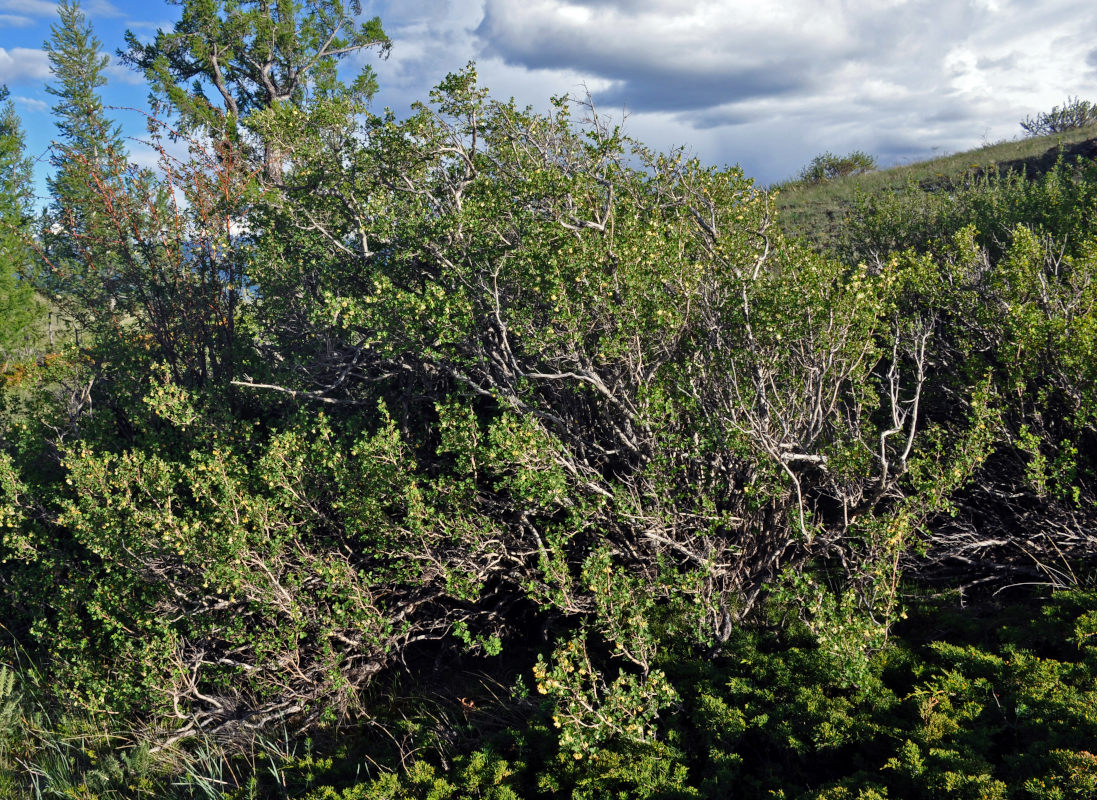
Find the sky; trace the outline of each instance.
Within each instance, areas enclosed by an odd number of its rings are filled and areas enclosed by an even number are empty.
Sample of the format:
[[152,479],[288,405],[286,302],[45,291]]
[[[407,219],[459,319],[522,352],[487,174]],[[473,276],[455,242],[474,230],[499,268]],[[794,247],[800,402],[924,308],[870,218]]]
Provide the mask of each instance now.
[[[1090,0],[539,0],[363,0],[363,16],[379,16],[394,45],[384,61],[372,50],[351,57],[348,69],[368,62],[376,70],[381,88],[373,104],[403,114],[447,73],[475,60],[481,81],[497,95],[546,111],[552,95],[591,93],[600,112],[625,120],[625,132],[657,149],[683,146],[705,163],[721,166],[737,164],[763,185],[789,178],[820,152],[867,151],[887,166],[1022,136],[1019,121],[1077,96],[1097,102],[1097,3]],[[40,161],[38,180],[41,187],[49,141],[54,135],[48,94],[49,64],[42,46],[57,12],[51,0],[0,0],[0,84],[8,85],[28,135],[28,152]],[[120,109],[145,108],[147,91],[141,79],[114,57],[127,28],[145,40],[178,17],[179,7],[157,0],[85,0],[83,7],[112,62],[103,101]],[[142,142],[144,118],[135,110],[116,110],[137,159],[154,159]]]

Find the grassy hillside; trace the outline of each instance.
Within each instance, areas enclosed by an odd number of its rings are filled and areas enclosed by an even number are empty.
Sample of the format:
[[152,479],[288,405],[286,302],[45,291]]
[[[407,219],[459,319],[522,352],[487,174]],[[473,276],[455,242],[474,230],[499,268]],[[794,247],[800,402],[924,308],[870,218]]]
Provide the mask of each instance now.
[[966,179],[992,171],[1024,170],[1029,177],[1041,175],[1053,165],[1061,152],[1068,160],[1077,157],[1097,158],[1097,124],[1060,134],[1028,138],[1000,143],[920,162],[814,184],[792,181],[778,186],[776,202],[781,226],[788,235],[805,240],[824,248],[833,243],[842,229],[850,210],[854,208],[860,196],[877,195],[915,185],[927,192],[941,191],[960,184]]

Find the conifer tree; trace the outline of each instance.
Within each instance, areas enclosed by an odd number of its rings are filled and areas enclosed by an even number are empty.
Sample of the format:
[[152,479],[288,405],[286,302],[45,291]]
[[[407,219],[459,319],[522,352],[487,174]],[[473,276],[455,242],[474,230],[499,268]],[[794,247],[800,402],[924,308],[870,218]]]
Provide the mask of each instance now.
[[109,60],[77,0],[63,0],[58,7],[58,22],[51,27],[51,38],[43,45],[48,54],[54,82],[45,89],[59,100],[53,107],[59,136],[52,158],[56,172],[49,183],[55,201],[68,207],[86,195],[89,173],[124,155],[120,127],[107,118],[99,92],[106,83],[105,71]]
[[58,6],[58,19],[43,47],[47,51],[53,80],[45,89],[58,100],[53,108],[59,138],[53,143],[51,162],[55,173],[47,180],[52,199],[43,236],[50,273],[43,281],[70,315],[91,319],[107,304],[113,306],[115,269],[111,265],[113,255],[103,242],[110,240],[111,219],[103,202],[105,186],[119,181],[126,168],[126,156],[119,126],[107,117],[99,92],[106,83],[105,69],[110,62],[77,0],[63,0]]
[[28,243],[28,228],[31,200],[31,162],[24,155],[24,136],[7,88],[0,85],[0,195],[0,361],[7,361],[33,333],[33,326],[40,313],[40,308],[26,275],[30,259]]
[[[377,90],[373,71],[365,66],[349,87],[336,74],[342,57],[372,47],[386,55],[391,45],[378,17],[359,23],[362,8],[357,0],[279,0],[167,0],[182,7],[182,16],[171,31],[160,30],[152,44],[142,44],[132,32],[126,32],[127,49],[119,52],[122,60],[145,74],[158,101],[178,115],[181,129],[191,133],[202,133],[218,140],[239,141],[242,124],[253,114],[286,105],[302,105],[306,96],[364,101]],[[269,137],[260,135],[258,151],[266,178],[281,181],[283,149]]]

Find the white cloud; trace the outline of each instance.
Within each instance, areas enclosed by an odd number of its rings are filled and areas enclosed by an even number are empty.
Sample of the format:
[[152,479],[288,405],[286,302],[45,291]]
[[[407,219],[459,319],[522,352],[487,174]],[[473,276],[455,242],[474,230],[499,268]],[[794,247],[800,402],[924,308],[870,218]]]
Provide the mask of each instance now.
[[97,18],[106,17],[110,17],[115,18],[125,16],[124,12],[108,0],[86,0],[83,7],[88,17],[93,21]]
[[116,58],[111,56],[108,65],[104,71],[109,80],[115,81],[134,86],[146,84],[144,76],[136,70],[122,63]]
[[34,24],[34,20],[28,17],[24,16],[5,14],[0,14],[0,27],[27,27]]
[[37,112],[45,112],[49,110],[49,104],[45,101],[41,99],[17,95],[12,97],[14,101],[30,111]]
[[401,111],[445,74],[476,58],[482,82],[496,93],[543,109],[550,95],[590,87],[603,107],[629,110],[628,132],[659,148],[688,143],[705,162],[742,162],[748,171],[767,181],[789,176],[819,151],[865,149],[888,161],[906,160],[1018,135],[1020,119],[1076,95],[1094,99],[1093,77],[1097,74],[1097,16],[1090,0],[969,0],[955,4],[931,0],[788,0],[765,3],[738,0],[391,0],[374,3],[367,13],[380,15],[395,43],[390,61],[378,65],[372,53],[361,58],[376,67],[382,89],[379,102]]
[[37,83],[49,79],[49,66],[48,57],[44,50],[21,47],[15,47],[10,49],[0,48],[0,84],[16,85],[22,83]]
[[127,30],[142,31],[147,31],[150,35],[146,36],[138,36],[142,41],[151,40],[151,35],[155,33],[159,29],[171,30],[173,23],[169,20],[163,19],[158,21],[150,20],[126,20],[124,24]]
[[[17,14],[42,18],[53,18],[57,16],[57,4],[48,0],[0,0],[0,11],[13,12]],[[81,6],[87,17],[93,21],[97,18],[104,17],[117,17],[122,16],[123,12],[109,0],[83,0]]]
[[0,11],[11,12],[20,15],[36,17],[55,17],[57,12],[56,4],[47,0],[0,0]]

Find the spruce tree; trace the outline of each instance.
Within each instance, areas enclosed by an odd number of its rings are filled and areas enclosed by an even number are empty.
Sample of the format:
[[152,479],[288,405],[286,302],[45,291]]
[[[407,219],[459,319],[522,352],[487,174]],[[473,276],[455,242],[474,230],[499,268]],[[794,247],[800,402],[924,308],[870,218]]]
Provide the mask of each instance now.
[[43,45],[49,56],[51,73],[54,81],[45,91],[59,99],[53,107],[59,138],[51,158],[56,171],[49,183],[55,201],[62,205],[71,205],[87,195],[89,174],[123,155],[124,149],[119,126],[107,118],[99,93],[107,81],[104,72],[109,62],[109,57],[101,52],[101,42],[94,34],[77,0],[63,0],[58,7],[58,22],[51,26],[51,38]]
[[24,136],[7,88],[0,85],[0,193],[0,361],[7,362],[33,338],[41,309],[27,277],[31,256],[28,225],[32,198],[31,183],[31,162],[24,154]]
[[52,274],[44,281],[71,315],[87,319],[96,315],[105,304],[112,305],[114,276],[112,249],[103,244],[112,238],[110,212],[104,203],[105,187],[121,180],[126,169],[125,150],[119,126],[107,117],[99,92],[106,83],[105,69],[110,62],[77,0],[62,0],[58,7],[58,20],[51,28],[51,37],[43,44],[49,58],[53,81],[45,89],[58,100],[52,108],[59,137],[52,146],[51,161],[55,173],[47,180],[52,198],[43,237]]

